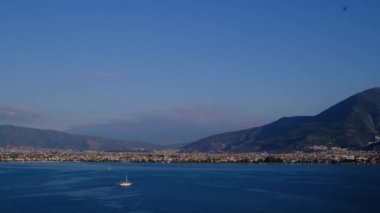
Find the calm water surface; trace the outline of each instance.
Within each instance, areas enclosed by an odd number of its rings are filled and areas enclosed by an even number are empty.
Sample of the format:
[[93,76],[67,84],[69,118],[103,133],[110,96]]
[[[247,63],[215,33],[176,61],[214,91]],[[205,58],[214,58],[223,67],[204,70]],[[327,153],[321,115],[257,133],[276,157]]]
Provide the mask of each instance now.
[[[189,164],[95,163],[0,163],[0,212],[10,212],[14,213],[29,212],[142,212],[295,212],[380,212],[380,206],[378,202],[380,191],[380,166],[346,165],[259,165],[237,164]],[[117,183],[124,180],[126,174],[134,184],[127,188],[119,187]]]

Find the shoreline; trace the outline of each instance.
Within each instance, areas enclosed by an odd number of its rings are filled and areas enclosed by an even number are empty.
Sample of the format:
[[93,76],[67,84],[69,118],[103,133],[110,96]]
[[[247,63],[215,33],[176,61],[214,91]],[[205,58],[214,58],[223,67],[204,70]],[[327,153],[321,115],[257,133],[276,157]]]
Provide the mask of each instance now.
[[116,162],[125,163],[170,163],[219,164],[284,164],[380,164],[380,153],[363,151],[341,150],[332,150],[317,152],[270,153],[186,153],[175,150],[166,150],[151,152],[105,152],[89,151],[83,152],[68,150],[29,150],[7,149],[0,149],[0,162],[90,162]]

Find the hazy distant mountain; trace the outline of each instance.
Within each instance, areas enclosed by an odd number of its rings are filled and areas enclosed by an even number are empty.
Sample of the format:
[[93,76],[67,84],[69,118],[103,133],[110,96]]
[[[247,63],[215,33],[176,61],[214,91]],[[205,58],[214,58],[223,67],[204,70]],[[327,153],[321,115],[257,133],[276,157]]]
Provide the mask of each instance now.
[[321,145],[330,147],[334,146],[353,149],[371,149],[380,147],[379,139],[380,133],[380,88],[373,88],[352,96],[315,116],[307,116],[285,117],[278,120],[265,126],[211,136],[185,146],[183,150],[190,151],[198,151],[207,152],[211,151],[238,152],[263,151],[284,152],[298,150],[307,150],[310,146],[317,145]]
[[105,151],[110,150],[116,151],[119,150],[129,150],[144,149],[151,150],[160,148],[159,146],[148,143],[138,142],[133,141],[111,140],[99,137],[94,137],[74,135],[52,130],[45,130],[21,127],[10,125],[0,125],[0,147],[28,147],[39,148],[60,149],[87,150]]

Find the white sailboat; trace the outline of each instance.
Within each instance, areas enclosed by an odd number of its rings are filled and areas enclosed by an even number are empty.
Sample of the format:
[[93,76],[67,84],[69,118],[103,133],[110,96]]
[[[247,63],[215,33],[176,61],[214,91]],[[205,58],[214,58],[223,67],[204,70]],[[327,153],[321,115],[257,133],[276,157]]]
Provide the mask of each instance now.
[[132,185],[132,183],[128,181],[128,177],[126,175],[126,179],[125,182],[122,182],[118,184],[121,186],[126,187]]

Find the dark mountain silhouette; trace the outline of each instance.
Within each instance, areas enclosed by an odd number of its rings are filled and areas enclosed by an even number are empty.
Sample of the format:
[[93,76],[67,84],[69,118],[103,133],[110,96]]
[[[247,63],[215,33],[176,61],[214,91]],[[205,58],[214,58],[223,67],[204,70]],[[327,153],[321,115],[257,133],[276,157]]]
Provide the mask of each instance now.
[[110,151],[145,150],[159,149],[159,146],[148,143],[132,141],[112,140],[99,137],[91,137],[87,136],[73,135],[58,131],[52,130],[45,130],[21,127],[10,125],[0,125],[0,147],[31,147],[36,148],[59,149],[69,149],[81,151],[89,150],[100,151]]
[[378,149],[380,146],[380,88],[378,87],[354,95],[315,116],[307,116],[285,117],[267,125],[260,127],[220,134],[202,139],[192,143],[184,147],[184,151],[219,152],[249,152],[254,151],[285,152],[299,150],[308,150],[311,146],[316,145],[331,147],[339,147],[353,149]]

